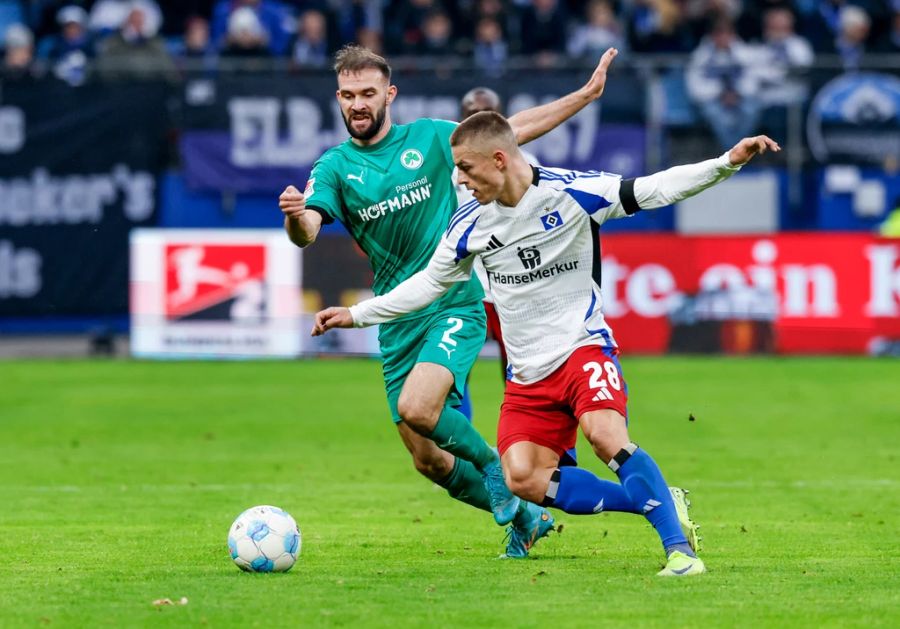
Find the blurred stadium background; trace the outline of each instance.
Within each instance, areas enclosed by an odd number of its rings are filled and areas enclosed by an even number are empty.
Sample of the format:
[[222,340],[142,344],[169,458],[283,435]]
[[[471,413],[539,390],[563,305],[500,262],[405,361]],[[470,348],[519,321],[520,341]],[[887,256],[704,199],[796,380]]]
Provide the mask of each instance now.
[[[607,45],[621,49],[602,100],[527,148],[547,165],[638,175],[716,155],[744,134],[768,133],[786,149],[759,161],[726,184],[684,204],[604,226],[604,289],[607,313],[628,353],[678,351],[900,354],[900,243],[900,125],[900,2],[893,0],[842,1],[722,0],[462,0],[258,0],[130,1],[0,0],[0,43],[5,51],[0,88],[0,351],[4,354],[128,354],[128,331],[136,334],[138,355],[368,353],[376,349],[372,333],[349,330],[311,346],[296,313],[364,297],[370,282],[369,266],[340,226],[329,227],[303,258],[271,241],[280,254],[244,229],[280,229],[276,195],[289,182],[302,188],[313,162],[324,150],[347,137],[334,102],[330,55],[343,44],[357,40],[389,56],[401,94],[392,111],[400,124],[422,116],[458,119],[460,96],[476,84],[493,87],[511,113],[581,86]],[[216,234],[153,232],[158,228],[227,230]]]
[[[900,0],[459,0],[0,0],[0,497],[0,553],[10,564],[0,584],[2,626],[152,624],[355,626],[545,626],[585,626],[598,620],[652,626],[897,626],[899,568],[896,540],[900,322]],[[341,330],[310,340],[308,319],[320,306],[352,303],[369,294],[372,271],[347,234],[337,225],[325,228],[315,245],[301,252],[283,235],[276,197],[288,182],[302,189],[315,158],[347,136],[335,103],[330,54],[352,40],[386,53],[401,93],[392,108],[395,123],[426,116],[458,120],[460,96],[479,84],[500,92],[509,113],[550,100],[584,84],[606,46],[620,49],[602,99],[527,148],[546,165],[638,175],[718,155],[742,135],[768,133],[784,147],[688,203],[603,225],[603,305],[626,357],[635,438],[663,461],[667,477],[692,489],[711,575],[687,586],[655,582],[653,532],[625,517],[566,518],[566,533],[538,546],[535,562],[494,562],[503,534],[473,509],[461,509],[417,476],[389,427],[377,361],[320,357],[377,353],[375,330]],[[295,515],[303,531],[302,563],[285,579],[245,579],[229,562],[224,538],[233,516],[258,503],[278,504]],[[490,439],[503,386],[494,360],[476,363],[472,383],[476,426]],[[118,360],[128,357],[315,357],[268,362]],[[183,597],[191,604],[156,610],[152,600]],[[580,464],[609,475],[582,444]]]

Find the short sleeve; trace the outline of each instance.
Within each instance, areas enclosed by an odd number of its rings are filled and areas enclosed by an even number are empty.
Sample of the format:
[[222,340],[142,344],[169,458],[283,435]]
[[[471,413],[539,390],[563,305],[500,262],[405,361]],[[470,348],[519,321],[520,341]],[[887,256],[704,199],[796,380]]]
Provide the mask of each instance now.
[[323,217],[323,223],[329,224],[342,218],[342,206],[340,185],[334,175],[334,171],[327,162],[320,159],[314,165],[304,190],[304,194],[307,207],[319,211]]
[[620,195],[622,180],[621,176],[603,172],[580,173],[563,190],[571,196],[596,223],[601,224],[612,218],[620,218],[628,215],[623,206]]
[[432,119],[433,124],[444,154],[447,160],[448,165],[453,169],[454,165],[452,154],[450,147],[450,137],[458,125],[458,123],[452,121],[437,119]]

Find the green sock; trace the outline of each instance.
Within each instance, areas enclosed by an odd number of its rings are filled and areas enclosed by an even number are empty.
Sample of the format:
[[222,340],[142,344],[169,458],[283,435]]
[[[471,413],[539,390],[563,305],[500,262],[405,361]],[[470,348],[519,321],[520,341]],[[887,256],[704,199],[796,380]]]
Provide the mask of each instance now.
[[491,512],[490,500],[480,474],[475,468],[473,464],[456,457],[453,469],[449,475],[438,484],[445,488],[451,497],[480,509]]
[[479,472],[487,465],[497,461],[497,455],[484,439],[475,429],[465,416],[457,410],[446,405],[430,437],[439,447],[462,459],[473,463]]

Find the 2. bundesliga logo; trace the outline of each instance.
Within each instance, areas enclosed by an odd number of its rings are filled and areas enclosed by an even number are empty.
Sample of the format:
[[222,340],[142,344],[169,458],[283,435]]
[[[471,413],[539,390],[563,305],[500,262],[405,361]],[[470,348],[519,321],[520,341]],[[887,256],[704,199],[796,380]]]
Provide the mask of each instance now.
[[165,295],[165,313],[168,320],[227,320],[243,322],[258,322],[266,316],[267,302],[264,286],[266,271],[266,249],[264,245],[174,244],[166,246],[165,259]]

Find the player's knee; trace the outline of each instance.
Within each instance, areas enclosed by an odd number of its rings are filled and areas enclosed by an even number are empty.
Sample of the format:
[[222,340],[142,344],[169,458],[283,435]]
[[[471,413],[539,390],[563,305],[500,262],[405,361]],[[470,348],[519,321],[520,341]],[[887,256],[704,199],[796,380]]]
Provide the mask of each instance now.
[[540,503],[543,499],[546,492],[546,487],[540,488],[538,479],[534,478],[534,470],[531,465],[513,462],[504,465],[504,473],[508,488],[516,495],[524,499],[534,502]]
[[401,417],[408,425],[421,434],[429,434],[434,427],[437,418],[434,408],[424,400],[414,395],[410,395],[403,393],[398,400],[398,412]]

